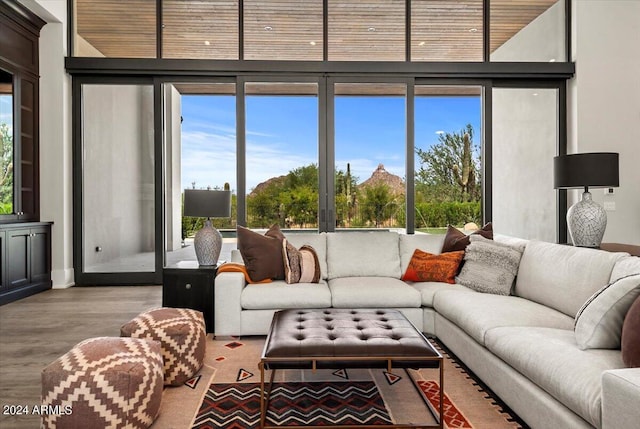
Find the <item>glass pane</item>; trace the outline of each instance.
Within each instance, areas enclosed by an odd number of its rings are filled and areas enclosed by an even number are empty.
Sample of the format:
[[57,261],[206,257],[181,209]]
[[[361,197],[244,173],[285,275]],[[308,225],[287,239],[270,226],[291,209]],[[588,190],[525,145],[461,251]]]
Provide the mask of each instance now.
[[202,228],[206,219],[182,216],[183,189],[224,189],[226,183],[232,192],[231,218],[212,218],[211,223],[223,234],[223,247],[218,261],[229,261],[234,241],[237,216],[236,133],[235,83],[176,83],[165,85],[165,167],[165,199],[166,263],[170,265],[183,261],[197,261],[193,243],[195,233]]
[[565,0],[542,0],[533,2],[528,0],[491,0],[490,5],[490,45],[490,61],[532,61],[543,62],[566,61]]
[[493,219],[494,229],[508,235],[552,242],[556,242],[556,193],[553,182],[553,158],[556,154],[558,139],[558,94],[556,89],[528,89],[494,88],[492,92],[493,96],[493,160],[492,164],[493,184]]
[[323,57],[323,30],[322,1],[313,1],[285,0],[268,2],[253,0],[245,0],[244,5],[244,23],[245,59],[252,60],[312,60],[321,61]]
[[13,200],[14,196],[14,175],[13,171],[14,155],[13,129],[14,125],[13,118],[13,77],[10,73],[0,70],[0,214],[12,214],[14,210]]
[[199,0],[163,0],[163,45],[162,49],[164,58],[219,59],[239,59],[238,38],[239,19],[238,14],[238,0],[221,0],[217,1]]
[[413,0],[411,14],[411,61],[483,61],[483,0]]
[[85,57],[142,58],[156,58],[156,0],[129,0],[125,2],[120,0],[75,0],[76,32],[74,42],[74,56]]
[[153,88],[149,85],[82,85],[83,186],[82,193],[83,246],[84,272],[155,272],[154,173]]
[[393,83],[360,84],[340,83],[335,85],[335,197],[336,228],[405,228],[405,195],[406,111],[406,85]]
[[332,61],[405,61],[405,0],[370,0],[357,2],[342,0],[328,0],[328,59]]
[[481,225],[482,220],[481,201],[482,194],[481,137],[481,87],[456,87],[417,85],[415,91],[415,231],[433,233],[446,233],[447,225],[452,225],[462,229],[472,230]]
[[318,107],[317,84],[277,83],[251,83],[246,85],[246,145],[247,225],[252,228],[266,228],[275,223],[286,229],[318,229]]

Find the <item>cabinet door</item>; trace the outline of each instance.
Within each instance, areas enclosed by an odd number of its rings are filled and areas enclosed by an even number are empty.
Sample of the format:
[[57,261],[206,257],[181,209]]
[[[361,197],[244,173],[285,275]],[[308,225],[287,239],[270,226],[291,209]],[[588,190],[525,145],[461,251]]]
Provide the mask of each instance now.
[[29,247],[30,229],[7,230],[6,235],[7,287],[7,288],[12,289],[26,285],[30,283],[29,274]]
[[30,231],[30,275],[31,283],[38,283],[48,281],[51,275],[50,258],[49,251],[50,247],[49,242],[50,238],[49,235],[48,228],[43,227],[41,228],[32,228]]

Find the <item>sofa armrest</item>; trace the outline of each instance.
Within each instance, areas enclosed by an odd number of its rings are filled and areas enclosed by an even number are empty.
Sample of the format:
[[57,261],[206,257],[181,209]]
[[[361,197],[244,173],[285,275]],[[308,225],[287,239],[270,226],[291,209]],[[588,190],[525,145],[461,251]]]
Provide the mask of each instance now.
[[239,335],[242,333],[241,328],[241,294],[246,282],[243,274],[238,272],[225,272],[217,275],[215,280],[214,293],[215,335]]
[[640,421],[640,368],[629,368],[625,369],[609,370],[603,373],[602,378],[602,429],[626,429],[637,428]]

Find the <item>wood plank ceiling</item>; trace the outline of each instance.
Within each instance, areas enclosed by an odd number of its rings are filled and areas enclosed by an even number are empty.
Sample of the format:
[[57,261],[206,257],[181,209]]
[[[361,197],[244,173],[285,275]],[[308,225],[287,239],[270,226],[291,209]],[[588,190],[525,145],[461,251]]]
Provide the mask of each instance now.
[[[405,61],[405,0],[328,0],[328,59],[332,61]],[[322,0],[244,0],[245,60],[322,60]],[[156,54],[156,0],[75,0],[77,33],[76,56],[102,56],[118,58],[154,58]],[[238,0],[163,0],[163,58],[238,59]],[[411,61],[482,61],[483,31],[482,0],[413,0],[411,4]],[[491,0],[491,53],[559,0]]]

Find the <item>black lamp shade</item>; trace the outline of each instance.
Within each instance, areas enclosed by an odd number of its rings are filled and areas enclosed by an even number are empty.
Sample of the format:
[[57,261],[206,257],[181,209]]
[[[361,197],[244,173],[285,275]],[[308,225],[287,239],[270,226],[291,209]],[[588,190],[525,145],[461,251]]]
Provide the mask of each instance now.
[[231,191],[223,190],[207,190],[185,189],[184,194],[184,208],[183,215],[190,217],[231,217]]
[[619,186],[619,153],[610,153],[600,152],[598,153],[587,153],[564,155],[554,157],[554,188],[569,188],[600,187],[602,188]]

